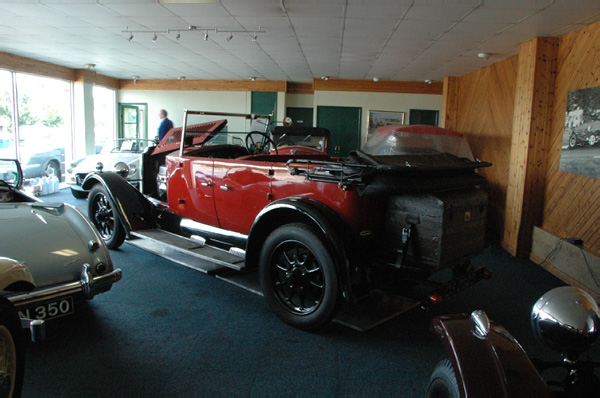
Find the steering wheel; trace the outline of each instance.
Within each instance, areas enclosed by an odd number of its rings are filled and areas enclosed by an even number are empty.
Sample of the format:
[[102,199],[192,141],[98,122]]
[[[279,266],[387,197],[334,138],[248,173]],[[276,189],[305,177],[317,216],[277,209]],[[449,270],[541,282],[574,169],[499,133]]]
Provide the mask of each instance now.
[[[269,154],[271,143],[275,150],[275,154],[278,155],[278,151],[275,143],[267,134],[257,131],[252,131],[246,135],[245,144],[251,154]],[[261,141],[255,141],[253,135],[257,135],[261,137]]]

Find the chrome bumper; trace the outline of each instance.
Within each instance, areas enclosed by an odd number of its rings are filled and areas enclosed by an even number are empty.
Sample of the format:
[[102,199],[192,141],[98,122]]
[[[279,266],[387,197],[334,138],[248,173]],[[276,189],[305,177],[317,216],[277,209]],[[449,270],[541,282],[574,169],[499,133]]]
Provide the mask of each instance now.
[[98,293],[121,279],[122,275],[121,269],[117,269],[107,274],[94,277],[91,273],[89,264],[84,264],[82,268],[81,276],[80,280],[60,285],[37,289],[31,292],[25,293],[20,293],[6,296],[18,310],[25,306],[29,307],[33,303],[43,302],[49,300],[54,300],[61,297],[77,295],[81,293],[87,299],[92,299]]

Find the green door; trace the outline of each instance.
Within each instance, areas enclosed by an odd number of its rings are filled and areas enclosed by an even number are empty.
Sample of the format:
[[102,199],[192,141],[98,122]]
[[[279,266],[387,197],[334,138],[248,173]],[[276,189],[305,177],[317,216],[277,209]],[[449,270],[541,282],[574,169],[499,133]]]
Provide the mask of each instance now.
[[348,155],[350,151],[358,149],[360,145],[361,121],[362,108],[357,107],[317,106],[317,127],[327,128],[331,133],[331,140],[330,151],[331,155],[344,157]]
[[251,92],[251,113],[262,115],[266,115],[273,114],[273,121],[275,120],[277,112],[277,92]]
[[288,107],[286,109],[286,117],[290,117],[292,120],[292,126],[302,126],[313,127],[313,108]]
[[129,104],[119,103],[119,110],[120,121],[119,126],[119,138],[147,138],[147,104]]

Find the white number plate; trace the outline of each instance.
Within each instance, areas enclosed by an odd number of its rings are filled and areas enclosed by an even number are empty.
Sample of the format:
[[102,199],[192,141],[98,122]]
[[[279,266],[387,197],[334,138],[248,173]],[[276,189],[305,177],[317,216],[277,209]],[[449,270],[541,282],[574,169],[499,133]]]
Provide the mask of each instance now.
[[71,296],[57,301],[44,303],[25,309],[19,310],[19,315],[21,318],[36,319],[43,319],[45,320],[55,318],[73,313],[74,311],[73,300]]

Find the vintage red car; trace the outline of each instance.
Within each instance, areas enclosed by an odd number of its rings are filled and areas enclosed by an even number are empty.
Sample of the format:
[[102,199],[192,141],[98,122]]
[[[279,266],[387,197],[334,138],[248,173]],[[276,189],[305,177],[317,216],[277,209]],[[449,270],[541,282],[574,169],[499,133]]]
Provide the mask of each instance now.
[[[144,173],[140,191],[133,188],[120,174],[109,172],[90,174],[82,185],[89,192],[89,215],[110,248],[117,248],[126,238],[151,240],[149,251],[161,242],[188,254],[204,251],[200,258],[214,268],[225,267],[245,273],[258,272],[262,292],[273,311],[285,322],[301,329],[311,329],[321,326],[336,314],[342,303],[356,304],[376,290],[406,295],[412,286],[424,283],[432,286],[427,297],[439,298],[464,288],[482,278],[485,271],[470,266],[470,259],[484,249],[487,212],[487,195],[477,187],[485,181],[475,170],[491,164],[473,159],[465,140],[460,134],[433,127],[384,128],[372,136],[362,150],[355,151],[346,159],[328,155],[329,133],[326,129],[278,127],[270,131],[270,117],[251,114],[233,114],[186,111],[182,128],[172,129],[153,151],[144,155]],[[443,269],[452,269],[446,283],[434,283],[429,278]]]

